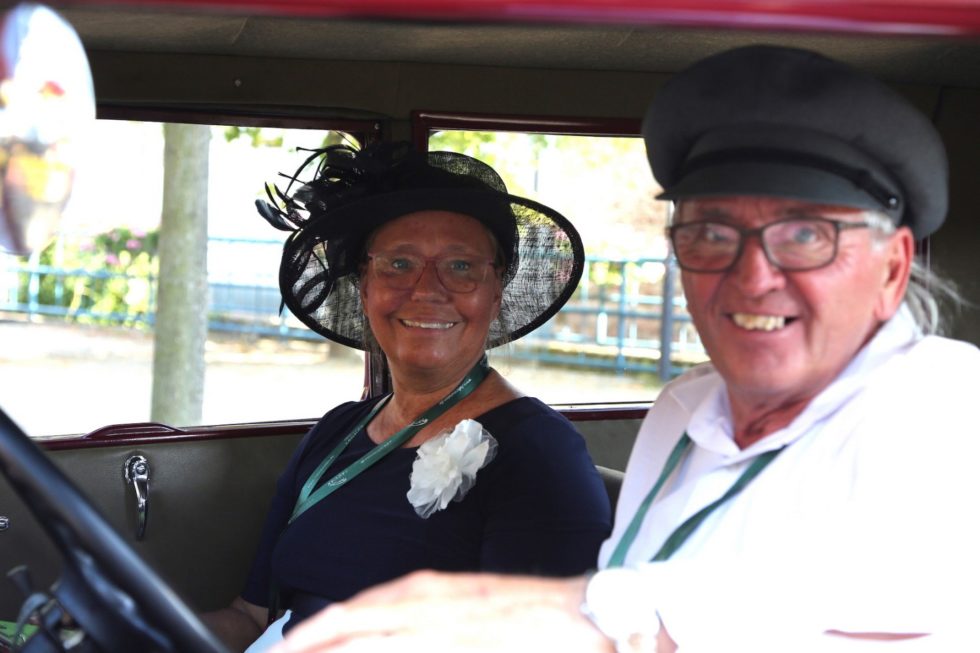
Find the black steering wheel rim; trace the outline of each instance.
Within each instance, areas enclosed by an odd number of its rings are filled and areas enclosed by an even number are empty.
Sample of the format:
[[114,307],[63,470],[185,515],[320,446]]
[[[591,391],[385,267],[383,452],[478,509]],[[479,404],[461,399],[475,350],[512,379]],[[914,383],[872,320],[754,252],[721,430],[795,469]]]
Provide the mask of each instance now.
[[[128,626],[135,631],[144,631],[147,650],[159,650],[169,644],[173,650],[183,653],[227,653],[227,649],[176,594],[133,550],[75,485],[62,473],[33,441],[0,408],[0,470],[58,548],[65,562],[66,573],[60,582],[62,592],[81,614],[73,614],[71,605],[64,606],[83,629],[94,635],[106,624],[83,623],[87,620],[99,619],[98,610],[87,609],[94,605],[130,606]],[[120,614],[104,613],[105,621],[118,624]],[[88,595],[89,600],[79,598],[79,593]]]

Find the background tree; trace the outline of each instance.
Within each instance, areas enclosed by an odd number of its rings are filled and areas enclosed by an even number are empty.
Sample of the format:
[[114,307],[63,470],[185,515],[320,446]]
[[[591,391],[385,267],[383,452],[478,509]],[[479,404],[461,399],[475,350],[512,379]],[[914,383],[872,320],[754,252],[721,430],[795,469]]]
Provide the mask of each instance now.
[[204,356],[208,325],[207,234],[208,179],[210,128],[204,125],[166,124],[164,128],[164,183],[159,248],[159,273],[154,345],[151,420],[177,426],[201,423],[205,363]]

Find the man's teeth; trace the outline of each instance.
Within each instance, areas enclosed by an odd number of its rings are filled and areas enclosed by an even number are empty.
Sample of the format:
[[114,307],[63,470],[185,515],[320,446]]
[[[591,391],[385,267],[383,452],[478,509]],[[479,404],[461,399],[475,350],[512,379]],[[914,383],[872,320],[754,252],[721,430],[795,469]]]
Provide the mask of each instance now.
[[421,322],[409,320],[402,320],[403,324],[409,327],[432,329],[450,329],[454,324],[453,322]]
[[785,325],[785,317],[781,316],[744,314],[740,313],[734,313],[732,317],[736,325],[744,329],[770,331],[783,328]]

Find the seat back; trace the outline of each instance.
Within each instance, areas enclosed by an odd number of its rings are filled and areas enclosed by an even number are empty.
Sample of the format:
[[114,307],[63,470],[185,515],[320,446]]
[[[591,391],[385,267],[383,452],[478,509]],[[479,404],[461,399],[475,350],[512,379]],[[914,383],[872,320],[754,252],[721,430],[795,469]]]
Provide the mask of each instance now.
[[611,509],[615,513],[624,473],[621,471],[599,465],[595,465],[602,479],[609,498]]

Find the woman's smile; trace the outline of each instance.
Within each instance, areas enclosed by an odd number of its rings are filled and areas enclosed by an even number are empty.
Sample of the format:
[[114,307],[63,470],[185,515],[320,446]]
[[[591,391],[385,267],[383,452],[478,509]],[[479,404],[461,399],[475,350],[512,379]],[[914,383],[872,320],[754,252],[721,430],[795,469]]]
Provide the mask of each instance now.
[[400,322],[407,327],[412,328],[436,330],[446,330],[451,328],[459,322],[452,321],[418,320],[400,319]]

